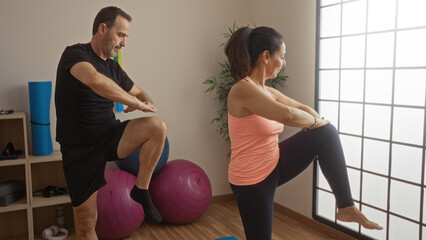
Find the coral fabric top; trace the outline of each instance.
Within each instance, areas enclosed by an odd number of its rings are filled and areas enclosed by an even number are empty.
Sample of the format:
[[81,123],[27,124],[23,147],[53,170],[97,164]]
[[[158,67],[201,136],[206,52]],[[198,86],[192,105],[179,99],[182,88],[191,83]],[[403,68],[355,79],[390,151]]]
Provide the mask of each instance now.
[[[235,117],[228,113],[228,126],[231,143],[231,157],[228,172],[229,177],[228,179],[231,184],[238,185],[252,185],[260,182],[266,178],[271,173],[278,163],[279,158],[278,135],[284,130],[284,125],[275,121],[267,119],[255,114],[239,118]],[[253,83],[251,79],[245,78],[245,80]]]

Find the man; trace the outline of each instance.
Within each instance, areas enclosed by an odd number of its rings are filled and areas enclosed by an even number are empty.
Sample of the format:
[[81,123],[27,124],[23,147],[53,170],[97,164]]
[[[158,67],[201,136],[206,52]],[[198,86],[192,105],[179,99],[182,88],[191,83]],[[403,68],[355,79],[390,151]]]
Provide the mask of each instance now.
[[113,101],[128,105],[124,112],[129,112],[139,110],[145,112],[156,112],[156,107],[148,94],[134,83],[115,61],[109,57],[115,57],[120,49],[126,46],[126,40],[129,34],[131,17],[122,10],[116,7],[107,7],[100,10],[94,21],[91,41],[86,44],[76,44],[65,49],[58,65],[55,95],[55,100],[57,119],[57,135],[56,139],[60,144],[63,157],[64,171],[73,207],[76,235],[76,239],[97,239],[95,231],[97,216],[97,191],[106,184],[104,173],[106,162],[121,159],[141,147],[140,156],[140,167],[135,185],[131,192],[131,197],[142,205],[146,216],[157,223],[163,220],[152,202],[148,190],[151,176],[161,154],[166,136],[166,126],[161,119],[154,117],[148,117],[122,122],[116,119],[113,110]]

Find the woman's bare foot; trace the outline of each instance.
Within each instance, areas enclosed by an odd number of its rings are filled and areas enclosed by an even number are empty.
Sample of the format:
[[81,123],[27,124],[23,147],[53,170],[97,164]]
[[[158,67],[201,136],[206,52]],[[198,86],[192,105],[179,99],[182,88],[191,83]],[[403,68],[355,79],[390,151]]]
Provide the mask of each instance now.
[[340,208],[338,209],[337,218],[337,220],[344,222],[355,222],[361,224],[364,228],[382,230],[383,228],[378,224],[372,221],[368,220],[362,212],[354,206],[348,206],[350,207]]

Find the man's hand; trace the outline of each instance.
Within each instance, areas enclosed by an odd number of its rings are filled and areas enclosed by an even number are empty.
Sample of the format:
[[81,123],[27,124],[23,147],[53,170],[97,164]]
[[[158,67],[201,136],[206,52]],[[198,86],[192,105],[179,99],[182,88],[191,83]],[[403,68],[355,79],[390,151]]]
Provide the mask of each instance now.
[[153,103],[147,101],[143,102],[138,99],[135,96],[135,104],[130,105],[123,111],[126,113],[131,112],[136,110],[140,110],[144,112],[156,112],[157,110]]
[[145,110],[140,109],[143,111],[146,112],[156,112],[157,110],[155,106],[152,102],[146,101],[142,102],[144,105],[145,106]]

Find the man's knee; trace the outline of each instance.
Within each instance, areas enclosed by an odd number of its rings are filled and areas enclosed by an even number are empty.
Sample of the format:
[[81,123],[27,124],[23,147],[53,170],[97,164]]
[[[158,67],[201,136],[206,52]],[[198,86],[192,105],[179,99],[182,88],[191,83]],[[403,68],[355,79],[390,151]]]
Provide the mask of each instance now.
[[161,119],[157,117],[153,117],[149,120],[151,121],[151,125],[153,129],[154,134],[160,134],[158,135],[166,136],[167,131],[167,127],[164,121]]
[[95,214],[95,216],[77,217],[76,222],[75,221],[76,226],[75,226],[77,231],[84,234],[86,233],[90,233],[96,230],[95,229],[97,218]]

